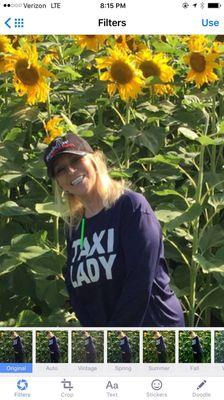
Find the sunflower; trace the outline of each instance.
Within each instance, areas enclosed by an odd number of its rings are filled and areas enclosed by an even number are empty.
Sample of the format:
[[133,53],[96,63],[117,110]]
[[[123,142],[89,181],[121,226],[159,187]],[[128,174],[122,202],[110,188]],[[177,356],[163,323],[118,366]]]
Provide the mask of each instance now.
[[107,87],[109,95],[111,96],[115,94],[117,89],[122,100],[127,101],[132,98],[136,98],[139,93],[140,93],[144,83],[141,72],[136,67],[134,57],[128,54],[121,49],[117,47],[113,49],[108,49],[108,56],[96,59],[97,63],[97,67],[99,70],[103,69],[107,69],[107,71],[103,72],[100,78],[103,81],[108,81],[108,85]]
[[46,124],[44,121],[44,128],[47,134],[47,137],[45,137],[44,142],[44,143],[49,144],[52,140],[58,136],[62,136],[61,135],[63,131],[63,127],[59,125],[63,119],[63,118],[57,116],[53,116]]
[[152,88],[154,93],[158,95],[167,94],[171,94],[171,86],[165,84],[173,81],[173,79],[175,72],[173,68],[167,64],[169,60],[164,54],[160,53],[153,55],[149,49],[147,49],[137,54],[137,60],[139,69],[141,70],[144,77],[146,79],[150,77],[156,78],[160,80],[162,84],[152,84]]
[[191,53],[192,52],[201,52],[205,50],[207,45],[208,45],[208,39],[203,35],[190,35],[190,36],[186,38],[186,40],[188,47]]
[[154,84],[153,87],[153,93],[158,96],[161,96],[166,94],[169,95],[173,95],[175,94],[175,90],[173,86],[169,84]]
[[78,42],[78,43],[82,48],[86,48],[93,51],[98,51],[100,47],[104,44],[109,35],[77,35],[75,37]]
[[8,54],[12,52],[12,48],[10,40],[6,37],[8,36],[0,36],[0,72],[3,73],[8,71],[9,69],[9,61]]
[[25,41],[29,41],[29,43],[44,41],[43,40],[44,37],[39,35],[8,35],[6,36],[10,39],[12,47],[15,49],[18,49],[16,48],[20,47],[20,43]]
[[199,35],[193,35],[194,37],[189,39],[188,47],[189,46],[190,53],[184,57],[184,62],[190,67],[190,71],[188,73],[186,80],[188,81],[195,82],[197,88],[200,88],[203,84],[215,82],[219,78],[214,71],[214,69],[219,67],[219,65],[216,61],[219,55],[215,52],[212,52],[212,49],[210,50],[206,47],[207,41],[203,36]]
[[53,61],[59,59],[59,54],[57,49],[55,48],[51,48],[48,53],[44,56],[42,61],[43,65],[47,65],[51,63]]
[[146,47],[145,43],[141,41],[137,35],[115,35],[116,44],[117,46],[122,48],[127,52],[137,53],[138,52],[146,48]]
[[50,88],[46,78],[53,77],[53,74],[52,74],[44,68],[41,65],[38,61],[38,54],[35,44],[31,45],[26,42],[23,46],[14,51],[10,59],[10,69],[14,74],[13,83],[17,92],[20,96],[27,95],[27,103],[31,105],[37,102],[46,102],[49,92]]

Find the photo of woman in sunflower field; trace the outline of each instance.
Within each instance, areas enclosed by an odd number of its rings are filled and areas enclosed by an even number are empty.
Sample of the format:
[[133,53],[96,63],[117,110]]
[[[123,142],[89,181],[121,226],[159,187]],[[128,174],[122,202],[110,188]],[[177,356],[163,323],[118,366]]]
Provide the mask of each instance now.
[[0,363],[32,363],[32,332],[27,330],[25,331],[0,331]]
[[[45,35],[24,36],[0,36],[0,69],[1,73],[0,98],[1,113],[0,120],[0,201],[1,229],[0,257],[1,319],[5,326],[11,324],[23,326],[185,326],[223,326],[223,275],[222,270],[224,229],[223,224],[223,134],[224,130],[223,55],[223,36],[133,35]],[[120,197],[110,197],[111,205],[106,195],[92,209],[71,201],[71,192],[87,183],[91,167],[92,175],[106,179],[100,187],[106,193],[109,181],[120,190]],[[124,196],[133,207],[131,215],[126,204],[114,225],[100,226],[96,231],[90,227],[90,221],[110,213]],[[84,154],[77,158],[77,154],[57,152],[59,141],[66,142],[68,133],[77,139]],[[73,172],[72,188],[60,179],[61,169],[66,171],[65,177],[70,176],[75,162],[82,163],[91,159],[90,166],[79,174]],[[112,237],[115,224],[120,227],[120,237]],[[122,268],[113,269],[111,255]],[[145,220],[133,218],[133,212],[143,215]],[[103,162],[94,165],[93,157],[101,158]],[[47,164],[48,174],[43,161],[43,153]],[[89,296],[82,290],[88,286]],[[117,252],[112,251],[112,244],[117,247]],[[91,150],[86,151],[86,142]],[[98,261],[94,258],[97,251]]]

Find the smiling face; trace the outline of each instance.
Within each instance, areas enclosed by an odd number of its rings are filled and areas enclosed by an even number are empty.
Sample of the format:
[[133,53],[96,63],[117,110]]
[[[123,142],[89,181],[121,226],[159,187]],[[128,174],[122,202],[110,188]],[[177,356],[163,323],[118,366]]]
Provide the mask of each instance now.
[[81,199],[87,197],[91,195],[96,191],[97,175],[96,168],[90,155],[82,156],[84,157],[77,158],[77,155],[71,154],[63,154],[55,160],[54,171],[54,176],[59,186],[66,192],[77,196]]
[[155,390],[160,390],[162,387],[162,382],[158,379],[154,379],[151,384],[151,387]]

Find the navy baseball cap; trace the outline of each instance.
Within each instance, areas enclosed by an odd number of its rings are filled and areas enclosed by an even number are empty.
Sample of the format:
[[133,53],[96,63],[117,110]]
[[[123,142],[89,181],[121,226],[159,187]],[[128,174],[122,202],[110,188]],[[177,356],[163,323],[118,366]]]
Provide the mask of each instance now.
[[62,137],[60,136],[54,139],[45,150],[44,159],[45,163],[47,167],[48,176],[52,178],[54,175],[54,162],[60,155],[65,154],[75,154],[79,158],[89,153],[93,153],[94,152],[90,145],[88,144],[86,140],[77,135],[72,133],[69,133]]

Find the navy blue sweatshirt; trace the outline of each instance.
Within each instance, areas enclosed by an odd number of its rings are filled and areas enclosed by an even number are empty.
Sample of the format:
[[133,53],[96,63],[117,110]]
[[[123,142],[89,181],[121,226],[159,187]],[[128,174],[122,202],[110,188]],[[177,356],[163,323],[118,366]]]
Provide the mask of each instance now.
[[120,339],[120,348],[123,354],[124,353],[130,353],[130,346],[129,341],[127,336],[124,336],[124,337]]
[[89,353],[94,353],[96,351],[95,348],[94,343],[93,345],[93,340],[91,336],[90,336],[86,338],[85,339],[85,344],[86,352]]
[[50,338],[48,342],[49,349],[52,354],[55,353],[55,354],[57,353],[58,355],[59,351],[60,353],[59,348],[56,337],[54,336]]
[[191,343],[191,345],[193,353],[197,353],[201,354],[203,352],[199,337],[198,336],[194,336],[196,337],[192,338]]
[[158,353],[162,353],[166,352],[166,347],[162,336],[158,337],[160,338],[157,338],[155,342],[156,342],[156,348]]
[[140,194],[130,191],[126,191],[110,209],[101,211],[97,215],[86,219],[83,250],[80,246],[81,226],[73,230],[72,237],[68,239],[68,253],[67,270],[65,279],[72,306],[81,324],[86,327],[112,327],[185,326],[181,306],[174,293],[170,288],[167,266],[164,257],[164,251],[162,239],[161,228],[147,200]]
[[17,336],[17,337],[13,339],[13,348],[15,352],[15,353],[19,354],[17,353],[23,353],[24,350],[22,342],[20,336]]

